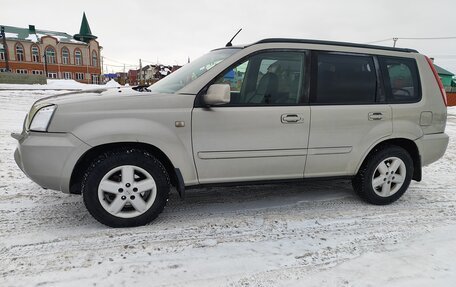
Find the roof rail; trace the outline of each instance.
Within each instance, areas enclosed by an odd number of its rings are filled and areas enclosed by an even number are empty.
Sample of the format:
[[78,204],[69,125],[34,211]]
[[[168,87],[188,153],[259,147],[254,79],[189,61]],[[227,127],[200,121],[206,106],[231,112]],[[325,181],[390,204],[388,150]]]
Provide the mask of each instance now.
[[322,40],[302,39],[284,38],[267,38],[254,43],[251,45],[266,43],[295,43],[314,44],[325,45],[340,46],[360,48],[364,48],[382,50],[394,51],[403,52],[414,53],[418,53],[418,51],[413,49],[405,48],[400,48],[383,46],[364,44],[346,42],[330,41]]

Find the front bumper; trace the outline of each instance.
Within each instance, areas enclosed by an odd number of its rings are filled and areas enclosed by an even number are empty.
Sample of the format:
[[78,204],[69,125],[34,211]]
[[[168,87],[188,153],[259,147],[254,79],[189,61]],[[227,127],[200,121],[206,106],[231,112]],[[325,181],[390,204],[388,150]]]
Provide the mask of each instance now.
[[422,166],[428,165],[436,161],[441,158],[444,154],[447,148],[449,140],[449,136],[444,133],[440,133],[436,134],[431,134],[425,135],[415,141],[417,145],[421,158],[421,162]]
[[14,154],[15,161],[22,171],[31,179],[39,185],[45,188],[56,190],[60,190],[69,194],[69,185],[71,174],[76,163],[82,154],[91,147],[86,144],[70,133],[29,132],[24,132],[21,134],[12,134],[12,137],[18,140],[18,146]]

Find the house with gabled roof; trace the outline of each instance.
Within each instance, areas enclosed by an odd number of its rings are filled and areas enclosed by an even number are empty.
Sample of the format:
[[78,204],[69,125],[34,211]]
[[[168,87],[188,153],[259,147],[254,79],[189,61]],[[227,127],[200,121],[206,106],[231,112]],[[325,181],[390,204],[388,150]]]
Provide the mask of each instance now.
[[441,80],[444,87],[451,87],[453,78],[455,75],[451,72],[435,64],[434,65],[434,66]]

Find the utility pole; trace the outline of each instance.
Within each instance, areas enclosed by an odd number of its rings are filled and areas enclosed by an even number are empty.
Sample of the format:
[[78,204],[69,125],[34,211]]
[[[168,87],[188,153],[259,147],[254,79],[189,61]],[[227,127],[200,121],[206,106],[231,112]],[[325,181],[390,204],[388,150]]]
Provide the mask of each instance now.
[[6,38],[4,30],[4,26],[1,26],[0,32],[1,34],[3,44],[4,54],[5,56],[6,72],[10,72],[9,63],[9,58],[8,47],[6,42]]
[[44,51],[44,55],[43,55],[45,67],[45,75],[47,79],[48,77],[48,64],[47,62],[46,51]]
[[122,80],[123,84],[124,86],[127,81],[127,78],[125,64],[123,64],[123,72],[122,76],[123,82]]
[[[101,58],[101,64],[100,62],[101,66],[101,70],[102,78],[104,74],[103,67],[104,58],[102,55]],[[107,73],[109,73],[107,67],[106,69]]]
[[89,65],[91,61],[90,44],[89,42],[87,45],[88,49],[87,53],[88,55],[86,63],[86,75],[88,75],[87,84],[90,84],[92,80],[92,85],[93,83],[93,79],[90,73],[89,72]]
[[393,38],[394,44],[393,42],[393,47],[396,47],[396,43],[398,40],[398,38],[396,37]]
[[139,60],[139,83],[141,86],[142,76],[142,62],[140,58]]
[[57,43],[57,49],[55,55],[55,63],[53,64],[57,63],[58,69],[57,79],[62,79],[61,71],[60,66],[59,57],[57,56],[57,52],[59,49],[58,47],[60,43],[61,42]]

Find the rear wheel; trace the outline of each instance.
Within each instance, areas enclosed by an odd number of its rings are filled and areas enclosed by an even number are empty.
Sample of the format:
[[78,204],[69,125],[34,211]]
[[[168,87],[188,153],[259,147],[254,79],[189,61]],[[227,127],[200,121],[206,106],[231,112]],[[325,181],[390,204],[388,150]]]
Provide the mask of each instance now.
[[100,222],[111,227],[129,227],[147,224],[157,217],[163,210],[167,202],[170,188],[169,178],[165,168],[157,159],[146,151],[134,149],[124,149],[105,153],[94,160],[84,176],[82,187],[83,198],[86,207],[92,216]]
[[354,189],[362,199],[370,203],[378,205],[383,205],[391,203],[400,198],[405,192],[410,184],[413,172],[413,161],[408,152],[403,148],[396,146],[386,146],[372,154],[367,158],[360,170],[352,182]]

